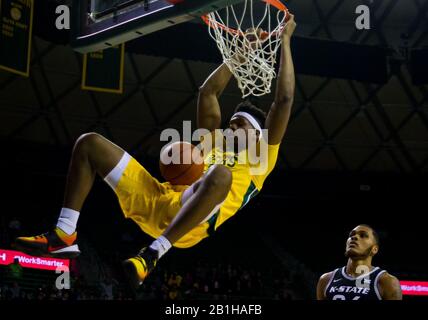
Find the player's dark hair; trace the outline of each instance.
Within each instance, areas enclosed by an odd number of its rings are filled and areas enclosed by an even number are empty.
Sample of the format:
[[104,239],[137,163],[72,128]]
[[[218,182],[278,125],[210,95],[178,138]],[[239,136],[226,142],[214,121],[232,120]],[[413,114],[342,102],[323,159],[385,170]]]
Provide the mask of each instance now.
[[266,113],[261,109],[252,101],[248,99],[238,104],[234,112],[246,112],[253,116],[258,122],[260,124],[261,128],[264,128],[265,123],[266,119]]
[[379,246],[380,242],[379,234],[377,232],[373,227],[367,224],[361,224],[358,226],[363,226],[368,228],[372,230],[372,233],[375,239],[377,245]]

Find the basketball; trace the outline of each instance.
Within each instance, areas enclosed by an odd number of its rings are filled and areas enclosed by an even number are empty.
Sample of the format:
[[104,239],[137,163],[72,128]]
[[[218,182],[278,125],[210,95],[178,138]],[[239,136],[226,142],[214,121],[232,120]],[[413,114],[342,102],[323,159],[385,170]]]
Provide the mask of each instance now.
[[204,163],[200,150],[190,143],[181,141],[180,142],[176,142],[169,145],[161,151],[159,166],[162,177],[167,181],[174,185],[190,185],[196,181],[202,176],[204,168]]

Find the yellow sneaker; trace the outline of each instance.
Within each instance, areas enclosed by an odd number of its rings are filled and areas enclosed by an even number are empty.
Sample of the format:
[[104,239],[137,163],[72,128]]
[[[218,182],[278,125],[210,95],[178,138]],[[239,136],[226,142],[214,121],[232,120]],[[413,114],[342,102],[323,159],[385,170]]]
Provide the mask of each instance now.
[[128,279],[130,285],[133,290],[136,290],[140,286],[150,273],[155,267],[158,259],[158,253],[150,248],[146,247],[141,249],[138,255],[134,257],[128,259],[123,262],[124,271]]

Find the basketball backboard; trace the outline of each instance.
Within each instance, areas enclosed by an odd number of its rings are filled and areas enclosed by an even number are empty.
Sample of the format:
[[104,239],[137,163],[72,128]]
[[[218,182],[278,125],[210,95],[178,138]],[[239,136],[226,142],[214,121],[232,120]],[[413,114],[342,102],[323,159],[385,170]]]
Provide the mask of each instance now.
[[72,45],[75,50],[84,53],[92,52],[108,48],[174,25],[192,20],[210,12],[229,5],[241,2],[242,0],[125,0],[73,0],[73,9]]

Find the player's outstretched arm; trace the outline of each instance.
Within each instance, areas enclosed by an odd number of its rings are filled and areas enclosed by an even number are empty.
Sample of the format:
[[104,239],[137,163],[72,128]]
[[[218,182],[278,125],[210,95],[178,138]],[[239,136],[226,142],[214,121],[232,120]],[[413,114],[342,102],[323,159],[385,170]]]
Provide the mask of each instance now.
[[279,144],[281,142],[287,128],[288,122],[290,117],[291,109],[294,100],[295,84],[295,80],[294,67],[291,53],[290,40],[296,26],[293,15],[290,15],[290,18],[282,33],[282,38],[281,57],[275,95],[275,99],[269,111],[267,116],[265,128],[269,130],[268,135],[268,144],[273,145]]
[[383,273],[379,279],[379,290],[383,300],[402,300],[402,295],[401,286],[398,279],[395,277],[387,273]]
[[330,272],[322,275],[319,280],[317,286],[317,300],[324,300],[326,299],[325,294],[325,290],[332,276],[332,272]]
[[220,128],[221,124],[221,111],[218,99],[228,83],[232,75],[229,69],[225,63],[223,63],[209,76],[200,88],[199,92],[197,108],[197,127],[207,129],[210,131]]

